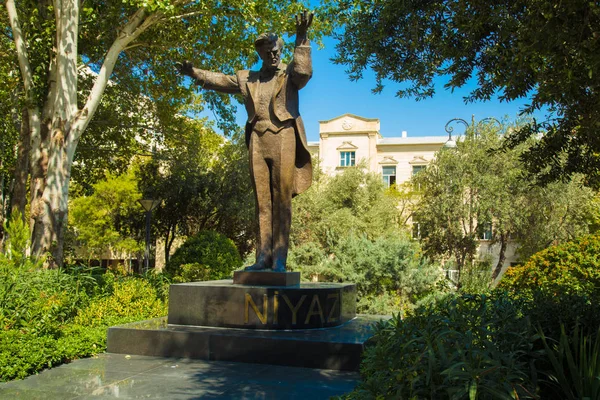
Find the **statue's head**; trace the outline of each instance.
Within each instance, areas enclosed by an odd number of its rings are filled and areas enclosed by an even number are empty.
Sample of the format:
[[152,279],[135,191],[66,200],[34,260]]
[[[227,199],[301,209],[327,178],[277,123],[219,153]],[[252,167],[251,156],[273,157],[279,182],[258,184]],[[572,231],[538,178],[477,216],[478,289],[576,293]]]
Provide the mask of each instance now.
[[263,33],[255,40],[254,45],[256,50],[263,62],[263,65],[267,67],[275,67],[279,65],[283,46],[283,40],[273,33]]

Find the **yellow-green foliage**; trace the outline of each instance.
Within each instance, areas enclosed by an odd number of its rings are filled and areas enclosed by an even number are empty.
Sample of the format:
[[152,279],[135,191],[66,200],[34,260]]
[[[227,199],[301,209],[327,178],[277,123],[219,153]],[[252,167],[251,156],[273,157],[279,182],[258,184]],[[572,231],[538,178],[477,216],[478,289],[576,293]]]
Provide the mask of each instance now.
[[535,254],[523,265],[510,268],[504,275],[500,283],[499,288],[515,291],[530,290],[540,290],[558,294],[573,294],[594,295],[598,293],[600,286],[600,235],[587,235],[576,240],[548,248]]
[[210,270],[208,266],[198,263],[181,264],[179,268],[179,273],[173,279],[174,282],[184,282],[203,281],[210,280]]
[[145,280],[138,278],[129,278],[114,283],[113,289],[112,293],[108,296],[97,298],[91,301],[88,307],[82,310],[74,319],[75,324],[92,327],[103,325],[121,323],[138,320],[163,316],[167,314],[167,305],[157,295],[156,290]]
[[106,333],[109,326],[166,315],[166,283],[163,277],[157,274],[147,274],[142,277],[120,276],[91,269],[69,268],[65,270],[36,269],[30,265],[26,267],[17,267],[13,261],[3,257],[0,261],[0,381],[22,378],[41,370],[77,358],[85,357],[104,351],[106,346]]

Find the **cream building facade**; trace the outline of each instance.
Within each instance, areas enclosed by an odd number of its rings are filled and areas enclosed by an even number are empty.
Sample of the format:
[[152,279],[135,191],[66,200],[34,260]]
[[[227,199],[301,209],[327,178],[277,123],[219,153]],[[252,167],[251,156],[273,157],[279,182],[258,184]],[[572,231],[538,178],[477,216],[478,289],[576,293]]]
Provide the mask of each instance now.
[[[344,170],[344,168],[364,162],[369,171],[381,174],[383,182],[387,186],[395,183],[400,184],[409,180],[413,174],[417,173],[424,168],[434,159],[436,154],[449,140],[448,135],[439,136],[411,137],[404,130],[399,137],[384,138],[380,133],[380,120],[375,118],[366,118],[350,114],[345,114],[333,119],[319,122],[319,133],[320,141],[307,143],[314,158],[320,159],[320,167],[326,174],[334,175]],[[485,232],[480,239],[479,253],[481,258],[491,257],[493,266],[497,264],[500,248],[490,243],[491,233]],[[505,268],[516,261],[516,244],[511,243],[507,250]]]

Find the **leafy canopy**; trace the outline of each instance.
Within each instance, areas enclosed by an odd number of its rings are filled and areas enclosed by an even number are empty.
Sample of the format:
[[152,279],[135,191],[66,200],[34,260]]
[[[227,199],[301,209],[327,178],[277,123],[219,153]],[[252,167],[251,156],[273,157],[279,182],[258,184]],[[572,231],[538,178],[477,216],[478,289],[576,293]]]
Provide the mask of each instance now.
[[[419,222],[424,251],[431,257],[454,258],[457,262],[459,271],[468,262],[476,259],[480,235],[491,227],[491,244],[501,244],[493,277],[499,276],[503,265],[502,247],[507,245],[510,238],[519,242],[518,253],[522,260],[551,245],[569,240],[588,232],[594,216],[594,192],[581,184],[581,177],[565,182],[556,182],[544,187],[533,185],[527,178],[519,156],[536,143],[533,139],[515,149],[499,152],[503,131],[492,125],[475,124],[477,131],[472,128],[467,131],[463,140],[459,140],[455,149],[441,149],[428,167],[413,178],[413,183],[420,191],[414,210],[413,222]],[[503,130],[515,129],[504,125]]]
[[600,185],[600,137],[597,133],[600,126],[600,77],[597,72],[600,61],[600,4],[594,1],[510,0],[491,1],[481,0],[384,0],[373,2],[365,0],[340,0],[332,2],[332,11],[344,25],[338,36],[336,63],[345,64],[352,79],[360,79],[365,69],[372,68],[378,81],[374,92],[382,91],[385,79],[403,84],[396,94],[400,97],[414,97],[419,100],[435,95],[434,78],[440,77],[448,78],[444,88],[451,90],[472,82],[477,85],[464,101],[488,100],[497,95],[502,102],[527,97],[531,103],[522,110],[526,112],[547,108],[550,112],[549,118],[541,124],[533,122],[512,134],[509,143],[512,147],[541,130],[546,132],[543,138],[527,151],[526,157],[530,170],[548,180],[574,172],[583,172],[591,184]]

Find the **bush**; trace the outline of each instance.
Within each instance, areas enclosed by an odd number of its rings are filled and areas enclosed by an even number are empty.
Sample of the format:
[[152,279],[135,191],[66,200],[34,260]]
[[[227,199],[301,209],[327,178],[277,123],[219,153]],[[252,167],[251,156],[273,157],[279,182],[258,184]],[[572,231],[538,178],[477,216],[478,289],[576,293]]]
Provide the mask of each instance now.
[[97,354],[104,351],[106,347],[106,326],[93,328],[78,326],[69,326],[60,336],[40,335],[14,330],[0,331],[0,381],[7,381],[13,379],[22,379],[46,368],[50,368],[72,360]]
[[109,272],[100,274],[98,270],[73,267],[62,270],[35,269],[31,262],[17,264],[12,260],[3,257],[0,261],[0,381],[22,378],[46,368],[74,359],[93,355],[105,350],[107,328],[113,325],[166,315],[167,309],[164,299],[166,283],[161,274],[154,274],[143,277],[117,276]]
[[499,284],[499,288],[516,292],[540,290],[552,294],[572,294],[588,296],[596,296],[600,287],[600,235],[589,235],[570,242],[548,248],[533,255],[524,265],[508,268]]
[[106,326],[115,325],[133,321],[163,316],[167,314],[167,306],[158,296],[155,289],[146,281],[137,277],[130,277],[114,283],[110,295],[93,299],[87,307],[81,310],[79,314],[74,318],[74,324],[89,327]]
[[600,330],[593,334],[586,334],[579,331],[577,324],[571,336],[567,334],[563,325],[561,329],[559,341],[553,340],[557,345],[551,346],[551,341],[541,332],[544,349],[552,365],[552,369],[545,373],[551,383],[555,385],[555,390],[562,393],[561,398],[570,400],[583,399],[600,400],[600,388],[598,384],[600,373]]
[[[542,292],[535,292],[520,296],[497,290],[487,295],[450,294],[417,308],[413,314],[404,319],[397,316],[376,326],[374,337],[365,351],[361,371],[363,380],[356,389],[344,397],[348,399],[426,398],[445,399],[469,398],[476,399],[535,398],[560,400],[573,397],[572,393],[581,393],[596,381],[596,371],[600,370],[600,343],[597,338],[600,321],[600,304],[584,296],[566,294],[557,296]],[[588,344],[582,347],[583,340]]]
[[396,236],[384,236],[371,240],[364,236],[349,235],[341,239],[331,250],[331,254],[327,255],[315,244],[310,242],[292,249],[288,261],[289,269],[302,271],[309,280],[315,275],[320,281],[349,282],[357,283],[358,313],[386,314],[401,311],[408,311],[418,301],[436,290],[436,284],[441,278],[441,270],[438,265],[433,264],[423,257],[416,242]]
[[419,308],[414,315],[403,320],[396,316],[389,321],[380,323],[376,328],[375,344],[367,348],[361,370],[363,381],[347,398],[351,399],[385,399],[390,398],[413,399],[429,398],[433,399],[488,398],[533,398],[536,388],[529,375],[534,330],[519,312],[517,305],[505,296],[496,297],[463,295],[459,296],[449,296],[435,306]]
[[186,277],[191,279],[202,278],[209,280],[223,279],[231,276],[231,273],[242,266],[242,260],[233,241],[218,233],[211,231],[202,231],[188,239],[172,256],[166,266],[166,271],[178,281],[185,281]]
[[179,273],[173,278],[174,282],[184,282],[203,281],[210,280],[210,269],[208,266],[198,263],[192,263],[188,264],[182,264],[179,268]]
[[54,270],[14,268],[14,264],[0,261],[0,328],[5,329],[17,329],[27,332],[41,334],[53,334],[59,331],[63,325],[77,314],[77,310],[87,304],[88,296],[82,281],[74,276],[66,274],[60,270]]

